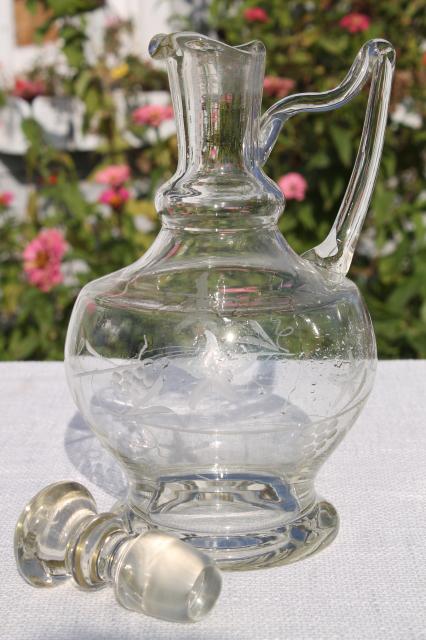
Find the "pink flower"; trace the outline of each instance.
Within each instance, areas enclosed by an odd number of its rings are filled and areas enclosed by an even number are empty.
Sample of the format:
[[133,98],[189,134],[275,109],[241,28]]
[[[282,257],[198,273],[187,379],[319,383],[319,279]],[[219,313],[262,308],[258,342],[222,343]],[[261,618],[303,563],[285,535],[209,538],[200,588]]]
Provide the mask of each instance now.
[[248,8],[244,10],[243,15],[245,19],[249,22],[256,22],[265,23],[269,21],[269,17],[265,10],[260,7],[251,7],[253,8]]
[[286,96],[294,89],[295,83],[292,79],[281,77],[269,76],[265,76],[263,86],[265,94],[271,97],[275,97],[280,99]]
[[126,188],[122,187],[113,188],[107,189],[103,191],[99,199],[99,202],[110,205],[112,208],[117,209],[121,208],[130,197],[130,193]]
[[14,88],[12,92],[13,96],[19,97],[30,102],[39,95],[44,95],[46,92],[46,88],[45,83],[41,80],[31,80],[23,78],[16,78]]
[[110,165],[100,170],[96,173],[94,178],[96,183],[108,185],[112,187],[117,187],[122,185],[129,179],[130,175],[130,170],[128,165],[123,164],[119,165]]
[[0,207],[9,207],[12,202],[14,198],[14,194],[11,192],[6,191],[0,193]]
[[294,172],[289,173],[284,175],[278,180],[278,185],[283,193],[286,199],[289,200],[293,199],[299,201],[304,201],[306,192],[308,185],[304,177],[300,173]]
[[133,111],[132,118],[133,122],[138,125],[144,125],[156,127],[160,126],[164,121],[172,119],[174,115],[172,106],[170,105],[165,106],[161,105],[145,105]]
[[351,33],[363,32],[369,28],[371,21],[370,17],[362,13],[352,12],[343,17],[340,21],[339,24],[341,27]]
[[61,271],[61,260],[67,248],[67,245],[62,232],[56,229],[45,229],[38,234],[34,239],[27,244],[23,253],[24,271],[29,282],[44,292],[50,291],[55,285],[60,284],[63,280],[63,275]]
[[120,28],[123,23],[123,21],[119,16],[115,15],[110,15],[106,17],[105,23],[105,27],[108,29],[116,29]]

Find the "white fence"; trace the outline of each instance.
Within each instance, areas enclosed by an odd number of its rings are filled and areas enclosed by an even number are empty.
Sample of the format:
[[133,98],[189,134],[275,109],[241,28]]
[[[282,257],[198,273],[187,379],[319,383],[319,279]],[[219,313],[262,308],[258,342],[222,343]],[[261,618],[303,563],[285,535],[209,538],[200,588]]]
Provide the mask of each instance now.
[[[123,18],[131,17],[134,23],[134,32],[132,38],[131,48],[137,54],[147,57],[148,44],[151,37],[157,33],[169,32],[168,19],[172,12],[177,12],[179,5],[179,0],[174,1],[156,0],[108,0],[107,6],[118,15]],[[2,74],[5,78],[12,77],[30,67],[41,54],[48,57],[54,55],[56,44],[47,44],[42,47],[34,46],[15,46],[15,29],[14,6],[13,0],[0,0],[0,62]],[[95,40],[101,29],[101,17],[99,13],[91,17],[90,32]]]

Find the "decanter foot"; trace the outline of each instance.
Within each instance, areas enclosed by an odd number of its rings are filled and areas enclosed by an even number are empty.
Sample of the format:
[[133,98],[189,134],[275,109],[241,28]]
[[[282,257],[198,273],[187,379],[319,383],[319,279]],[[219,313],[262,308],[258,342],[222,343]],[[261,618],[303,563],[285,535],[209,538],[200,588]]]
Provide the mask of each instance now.
[[337,512],[331,503],[324,500],[320,500],[313,505],[309,511],[303,514],[296,520],[274,530],[260,534],[264,541],[254,548],[249,546],[245,548],[241,548],[237,551],[232,550],[219,551],[218,558],[214,555],[217,565],[223,570],[250,570],[289,564],[305,558],[327,547],[337,535],[339,527],[339,518]]
[[[327,547],[336,537],[339,527],[339,517],[332,504],[319,498],[311,507],[299,515],[296,519],[276,528],[247,534],[233,535],[203,534],[173,529],[166,529],[210,556],[221,570],[250,570],[289,564],[307,557]],[[145,518],[137,511],[128,505],[121,503],[116,505],[116,509],[130,531],[142,531],[156,528],[154,524]]]

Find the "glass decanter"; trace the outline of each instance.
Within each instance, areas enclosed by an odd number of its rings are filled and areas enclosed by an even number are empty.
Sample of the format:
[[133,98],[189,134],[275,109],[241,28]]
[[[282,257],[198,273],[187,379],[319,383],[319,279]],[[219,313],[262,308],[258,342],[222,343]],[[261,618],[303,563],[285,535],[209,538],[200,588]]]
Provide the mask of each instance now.
[[[294,561],[324,547],[337,533],[338,517],[332,505],[315,494],[314,480],[319,468],[354,423],[372,388],[376,363],[376,347],[371,321],[357,287],[346,277],[373,189],[383,143],[395,56],[391,44],[380,39],[365,43],[341,85],[327,92],[292,95],[278,102],[260,117],[265,51],[261,41],[232,47],[196,33],[155,36],[149,48],[153,58],[167,60],[178,135],[179,159],[176,174],[157,192],[156,205],[163,226],[151,249],[133,265],[86,285],[75,304],[66,344],[67,377],[78,407],[98,437],[124,468],[129,482],[128,498],[121,508],[130,529],[161,528],[211,553],[222,568],[246,569]],[[342,106],[358,94],[368,80],[372,80],[365,121],[356,162],[336,220],[326,240],[301,257],[290,248],[276,225],[285,203],[280,189],[261,171],[285,120],[300,112],[326,111]]]

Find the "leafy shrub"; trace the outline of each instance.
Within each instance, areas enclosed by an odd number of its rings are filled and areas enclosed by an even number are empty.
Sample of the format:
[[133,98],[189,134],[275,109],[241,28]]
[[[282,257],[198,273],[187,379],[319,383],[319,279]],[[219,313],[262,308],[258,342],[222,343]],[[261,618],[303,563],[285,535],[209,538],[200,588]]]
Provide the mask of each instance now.
[[[75,297],[83,284],[133,261],[148,248],[159,227],[152,201],[155,188],[175,170],[176,139],[150,135],[157,129],[142,112],[132,118],[138,90],[164,89],[165,75],[131,55],[109,62],[119,49],[121,34],[131,29],[130,23],[111,24],[106,33],[103,53],[89,64],[86,54],[87,38],[85,27],[86,12],[102,2],[44,0],[52,12],[51,22],[57,19],[70,72],[62,79],[53,68],[44,79],[45,86],[82,100],[85,106],[85,130],[101,135],[100,151],[87,159],[88,169],[81,169],[80,158],[48,146],[40,126],[31,118],[22,123],[29,145],[26,161],[28,181],[32,186],[25,215],[17,217],[11,209],[10,194],[0,193],[0,260],[1,264],[0,359],[62,359],[65,332]],[[425,194],[423,190],[425,133],[421,128],[422,109],[425,102],[426,57],[421,45],[426,22],[423,1],[379,0],[302,2],[214,0],[206,6],[203,1],[185,27],[202,29],[233,45],[258,37],[267,46],[267,78],[265,82],[265,108],[287,93],[325,90],[338,85],[365,39],[387,37],[397,47],[397,69],[393,92],[391,122],[387,133],[381,170],[371,208],[350,275],[361,288],[373,318],[381,357],[426,357],[426,237]],[[265,169],[284,188],[294,189],[279,226],[295,250],[301,253],[323,240],[334,218],[352,168],[362,124],[368,91],[355,102],[333,113],[301,116],[287,123]],[[129,113],[129,130],[141,137],[140,149],[132,149],[116,126],[116,106],[111,94],[116,87],[124,93]],[[119,181],[104,177],[99,198],[88,197],[80,178],[99,180],[99,170],[112,165],[126,168]],[[66,249],[59,262],[41,234],[46,229],[57,229],[65,239]]]
[[[67,326],[75,299],[84,284],[136,260],[150,245],[158,229],[158,221],[152,202],[156,186],[171,174],[176,163],[176,142],[174,138],[164,139],[157,134],[155,147],[147,143],[147,133],[158,132],[158,126],[133,126],[132,116],[140,90],[164,89],[167,85],[165,72],[156,70],[132,54],[120,56],[120,39],[131,30],[131,24],[113,18],[106,25],[103,49],[89,62],[87,56],[86,9],[100,5],[96,0],[89,3],[46,0],[45,5],[53,11],[48,26],[57,18],[63,53],[67,59],[68,69],[63,75],[54,68],[36,68],[24,78],[9,91],[4,91],[4,101],[9,93],[19,96],[31,103],[37,95],[59,95],[79,98],[85,107],[83,123],[84,132],[99,135],[100,145],[98,153],[72,154],[48,145],[42,126],[32,118],[24,119],[22,127],[29,145],[25,160],[27,180],[30,192],[25,213],[13,210],[13,194],[0,192],[0,258],[1,266],[0,359],[61,359]],[[129,129],[140,137],[140,145],[130,146],[117,124],[117,106],[113,96],[116,89],[125,96]],[[64,237],[67,247],[58,261],[55,249],[44,242],[46,229]],[[114,167],[125,168],[118,180],[114,179]],[[99,183],[97,190],[88,195],[87,185]]]
[[[356,256],[349,275],[361,289],[371,313],[377,337],[379,356],[386,358],[407,358],[426,357],[426,251],[425,130],[420,127],[426,101],[426,56],[424,42],[426,15],[424,2],[404,0],[365,0],[352,2],[327,0],[310,2],[270,0],[266,2],[225,0],[213,0],[210,6],[210,28],[222,40],[235,45],[253,39],[261,39],[267,47],[266,75],[270,77],[290,79],[294,82],[289,93],[327,90],[337,85],[346,73],[362,44],[370,38],[387,38],[397,49],[397,64],[392,96],[391,117],[386,136],[381,168],[370,210]],[[279,225],[294,249],[300,253],[319,243],[326,235],[336,215],[355,157],[363,121],[368,92],[367,88],[362,95],[344,108],[325,114],[300,116],[287,122],[264,170],[275,180],[289,172],[299,172],[309,183],[304,201],[290,200]],[[277,98],[265,95],[265,107],[269,107]],[[262,9],[258,16],[253,9]]]

